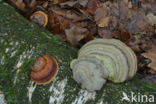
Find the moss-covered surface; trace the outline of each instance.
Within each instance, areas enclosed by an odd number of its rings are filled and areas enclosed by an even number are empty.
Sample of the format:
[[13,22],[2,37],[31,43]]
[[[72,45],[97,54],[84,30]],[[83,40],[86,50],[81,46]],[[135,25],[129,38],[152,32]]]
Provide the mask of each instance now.
[[[25,19],[16,12],[14,8],[5,3],[0,2],[0,91],[3,91],[6,97],[7,104],[31,104],[29,103],[36,104],[151,104],[147,102],[142,103],[121,101],[123,92],[127,93],[130,97],[132,91],[137,95],[149,95],[151,94],[155,96],[156,87],[145,84],[135,77],[133,80],[120,84],[116,84],[109,82],[99,91],[90,93],[86,91],[81,89],[79,85],[72,79],[72,72],[70,69],[69,64],[72,59],[76,57],[77,53],[77,49],[72,48],[50,33]],[[41,85],[39,86],[33,83],[30,79],[29,74],[30,74],[32,65],[37,57],[44,55],[45,54],[55,57],[59,63],[59,71],[58,75],[54,81],[49,84],[45,85]],[[34,91],[29,90],[34,88]],[[31,91],[33,96],[31,98]],[[155,102],[156,104],[156,97]]]

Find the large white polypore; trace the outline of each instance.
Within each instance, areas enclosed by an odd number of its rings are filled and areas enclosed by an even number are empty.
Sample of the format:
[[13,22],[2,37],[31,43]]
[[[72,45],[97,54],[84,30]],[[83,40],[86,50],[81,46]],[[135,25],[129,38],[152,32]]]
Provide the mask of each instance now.
[[105,82],[106,82],[106,79],[110,80],[117,83],[121,82],[125,82],[124,81],[132,78],[135,74],[137,70],[137,60],[136,56],[132,50],[127,46],[125,44],[118,40],[112,39],[97,39],[92,41],[91,41],[84,45],[80,50],[78,56],[78,58],[73,60],[71,63],[71,68],[73,71],[73,77],[77,82],[81,84],[82,88],[86,89],[89,91],[100,90]]

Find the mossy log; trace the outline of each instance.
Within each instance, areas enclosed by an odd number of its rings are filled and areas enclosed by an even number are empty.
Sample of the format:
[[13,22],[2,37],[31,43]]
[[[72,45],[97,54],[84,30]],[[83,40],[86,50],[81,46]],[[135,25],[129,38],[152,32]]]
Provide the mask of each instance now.
[[[3,2],[0,2],[0,90],[5,94],[5,98],[8,104],[132,104],[134,103],[123,101],[121,100],[123,96],[123,92],[130,94],[131,92],[149,95],[153,93],[156,89],[156,87],[148,85],[142,82],[138,79],[134,78],[130,81],[120,84],[115,84],[111,82],[107,83],[100,91],[92,92],[87,92],[86,90],[82,90],[80,86],[73,80],[72,75],[72,71],[70,68],[70,63],[72,59],[76,58],[77,53],[77,49],[70,46],[44,29],[30,22],[16,12],[14,8]],[[54,81],[46,85],[37,85],[31,81],[30,77],[29,77],[33,63],[34,63],[35,59],[45,54],[51,56],[55,57],[58,61],[59,65],[59,71],[57,76]],[[135,101],[134,104],[138,104]]]

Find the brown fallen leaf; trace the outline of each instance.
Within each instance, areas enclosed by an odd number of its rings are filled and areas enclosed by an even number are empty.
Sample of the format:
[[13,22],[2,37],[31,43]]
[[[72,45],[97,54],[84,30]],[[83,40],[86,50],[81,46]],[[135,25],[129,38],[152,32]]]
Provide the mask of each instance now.
[[131,16],[130,21],[125,24],[126,25],[126,29],[129,30],[127,31],[133,34],[135,34],[139,32],[145,31],[145,30],[149,24],[148,21],[148,20],[144,12],[140,11],[137,9],[135,10],[134,8],[132,11],[131,9],[131,14],[132,18]]
[[70,7],[72,7],[76,5],[77,4],[79,4],[84,7],[87,5],[88,1],[89,0],[78,0],[74,1],[67,1],[59,4],[62,6],[66,6],[66,5]]
[[112,17],[110,15],[110,7],[109,9],[106,5],[102,5],[104,6],[98,8],[95,12],[95,17],[94,17],[97,25],[100,27],[108,27],[111,19]]
[[141,5],[145,12],[151,12],[155,14],[156,14],[156,0],[141,0]]
[[57,9],[53,9],[53,8],[49,11],[52,11],[54,15],[58,16],[62,16],[63,18],[70,19],[72,22],[72,20],[77,21],[83,19],[83,17],[78,15],[72,11],[71,10]]
[[86,6],[89,0],[78,0],[78,3],[84,7]]
[[106,18],[101,18],[99,21],[98,26],[101,27],[107,27],[109,25],[110,17],[104,17]]
[[[36,0],[23,0],[23,1],[25,4],[27,9],[30,9],[31,7],[31,9],[36,6],[37,3]],[[11,0],[9,1],[13,1],[15,0]],[[30,11],[29,10],[29,12],[30,12]]]
[[124,20],[128,19],[130,16],[130,8],[132,7],[131,2],[128,1],[130,0],[122,0],[124,1],[120,1],[119,4],[119,14],[120,12],[119,16],[120,14],[120,19],[121,21]]
[[156,15],[152,14],[154,13],[150,13],[148,14],[147,15],[148,21],[150,25],[154,26],[156,23]]
[[128,44],[132,50],[136,53],[140,53],[142,51],[139,46],[138,44],[133,44],[132,42]]
[[88,3],[87,8],[87,12],[93,14],[94,14],[94,13],[96,10],[98,6],[98,0],[89,0]]
[[151,69],[147,71],[149,74],[155,74],[156,76],[156,71],[155,71]]
[[124,30],[118,30],[120,31],[115,31],[112,33],[114,37],[126,43],[128,43],[130,40],[132,36],[130,33]]
[[101,23],[99,22],[100,20],[109,16],[110,16],[110,12],[109,14],[110,11],[108,7],[103,6],[98,8],[97,8],[94,14],[95,15],[94,18],[97,24]]
[[59,19],[59,17],[57,16],[55,16],[51,13],[49,13],[49,18],[48,16],[49,20],[47,28],[54,33],[56,33],[56,34],[61,32],[60,24],[61,26]]
[[150,62],[152,63],[148,64],[148,67],[152,68],[155,72],[156,70],[156,48],[153,48],[151,49],[146,52],[141,54],[143,56],[150,59],[152,61]]
[[15,7],[22,11],[25,11],[26,4],[25,6],[24,0],[5,0],[8,2],[14,5],[15,6],[17,6]]
[[98,34],[105,39],[109,39],[113,37],[112,33],[109,29],[103,28],[98,28]]
[[48,16],[49,20],[47,28],[55,34],[60,34],[58,33],[62,34],[63,31],[64,33],[65,28],[67,28],[70,22],[69,20],[61,16],[63,15],[60,14],[64,14],[63,11],[60,11],[59,13],[59,11],[56,13],[52,11],[51,11],[48,13],[49,17]]
[[67,1],[65,0],[52,0],[54,5],[55,4],[61,3]]
[[85,28],[79,27],[75,25],[74,25],[69,29],[65,29],[65,33],[67,37],[67,39],[73,46],[77,45],[80,40],[84,38],[85,35],[83,34],[88,30]]
[[92,35],[85,35],[84,40],[87,42],[94,39],[96,38]]
[[72,7],[77,4],[77,1],[67,1],[59,4],[62,6],[67,6]]

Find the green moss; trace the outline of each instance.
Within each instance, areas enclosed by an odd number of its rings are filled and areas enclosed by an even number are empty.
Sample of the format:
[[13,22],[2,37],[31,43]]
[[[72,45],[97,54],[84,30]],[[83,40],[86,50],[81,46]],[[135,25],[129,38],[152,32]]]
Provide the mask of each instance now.
[[[77,50],[71,47],[53,35],[48,32],[44,29],[39,27],[35,24],[31,23],[27,20],[21,16],[11,7],[5,3],[0,3],[0,89],[6,96],[7,104],[29,104],[28,92],[28,88],[32,83],[30,79],[29,75],[31,71],[31,68],[36,58],[45,54],[55,57],[59,63],[59,72],[54,82],[49,83],[51,84],[37,86],[32,96],[32,104],[48,104],[50,98],[53,98],[55,104],[71,104],[72,102],[75,104],[94,104],[102,102],[109,104],[132,104],[130,103],[121,101],[123,91],[129,94],[132,92],[150,95],[156,90],[156,88],[145,84],[135,77],[133,80],[120,84],[116,84],[109,82],[105,84],[103,88],[95,93],[88,93],[81,89],[80,85],[75,82],[72,77],[72,72],[69,66],[71,60],[77,56]],[[133,103],[136,104],[138,103]]]

